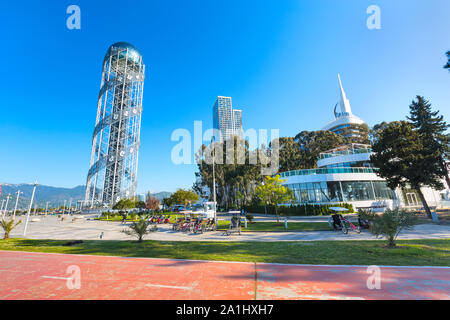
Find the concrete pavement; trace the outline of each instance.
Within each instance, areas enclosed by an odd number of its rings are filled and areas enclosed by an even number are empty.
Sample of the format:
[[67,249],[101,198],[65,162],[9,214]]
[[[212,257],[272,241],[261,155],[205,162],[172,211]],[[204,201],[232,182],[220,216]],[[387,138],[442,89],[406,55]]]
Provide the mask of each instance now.
[[[207,232],[203,234],[197,234],[178,232],[172,231],[171,225],[158,225],[159,231],[148,235],[144,239],[166,241],[306,241],[329,240],[373,240],[376,238],[367,231],[359,234],[350,231],[347,236],[340,232],[326,231],[298,232],[244,232],[240,235],[234,234],[230,236],[223,236],[221,231],[213,232]],[[107,240],[129,240],[133,238],[122,233],[121,230],[125,229],[129,223],[124,225],[119,222],[114,222],[90,220],[90,221],[83,219],[75,222],[71,222],[72,218],[69,218],[65,221],[61,221],[54,216],[48,216],[46,217],[40,217],[40,222],[29,222],[28,230],[26,238],[37,239],[64,239],[96,240],[100,239],[100,235],[103,233],[102,239]],[[399,235],[399,239],[450,239],[450,225],[420,224],[410,231],[404,231]],[[21,216],[22,222],[11,234],[12,237],[23,237],[23,231],[25,224],[25,218]]]

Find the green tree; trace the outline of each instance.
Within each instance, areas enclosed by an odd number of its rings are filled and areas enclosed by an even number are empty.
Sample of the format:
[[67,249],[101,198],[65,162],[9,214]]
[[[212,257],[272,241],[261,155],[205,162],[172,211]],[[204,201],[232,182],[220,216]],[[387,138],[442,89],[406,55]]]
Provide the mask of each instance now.
[[374,153],[371,157],[371,161],[374,166],[378,168],[377,174],[386,180],[388,186],[392,189],[399,187],[404,187],[408,184],[418,193],[422,203],[429,218],[431,218],[431,213],[420,187],[427,186],[433,187],[439,190],[444,187],[440,179],[442,175],[442,171],[439,160],[439,155],[435,154],[428,154],[418,131],[416,131],[411,123],[404,121],[390,122],[379,132],[376,140],[372,146]]
[[397,208],[393,209],[387,209],[383,214],[379,214],[368,211],[360,210],[358,211],[362,218],[368,220],[370,225],[370,231],[377,237],[386,237],[388,244],[386,245],[390,248],[396,247],[395,241],[399,233],[403,230],[408,229],[412,229],[417,222],[417,217],[413,213],[409,213],[404,210]]
[[275,212],[277,219],[277,223],[279,223],[278,206],[279,204],[290,203],[294,198],[292,190],[281,184],[287,180],[282,180],[279,175],[273,176],[275,177],[266,176],[263,184],[262,184],[256,188],[256,196],[260,199],[263,204],[275,206]]
[[11,231],[19,224],[21,223],[21,220],[16,223],[15,222],[12,218],[7,220],[3,218],[0,222],[0,227],[3,229],[4,233],[4,238],[2,239],[8,239]]
[[122,232],[130,236],[133,236],[138,238],[138,242],[142,242],[145,235],[150,233],[153,232],[157,231],[157,229],[156,225],[152,226],[153,227],[147,228],[150,226],[151,222],[144,219],[141,219],[136,222],[131,223],[129,227],[129,229],[125,229],[120,232]]
[[388,124],[387,122],[383,121],[382,123],[374,125],[371,129],[369,133],[370,144],[373,144],[379,139],[380,135],[380,134],[383,130]]
[[450,134],[445,133],[450,126],[443,120],[443,116],[439,115],[439,111],[432,111],[430,102],[421,96],[416,96],[417,101],[413,101],[410,107],[410,116],[407,117],[420,134],[420,137],[425,148],[425,152],[429,154],[439,154],[439,163],[442,169],[443,175],[449,188],[450,188],[450,180],[446,162],[450,155]]
[[136,208],[137,199],[136,197],[134,198],[125,198],[118,201],[112,208],[117,210],[121,210],[126,209]]
[[[220,143],[216,142],[208,146],[203,145],[196,155],[196,161],[198,165],[197,180],[193,188],[199,194],[203,197],[207,197],[206,190],[213,191],[213,181],[212,150],[214,150],[216,200],[219,206],[227,209],[250,203],[257,183],[262,181],[261,169],[265,166],[261,164],[261,155],[268,150],[262,147],[252,151],[249,150],[249,142],[240,138],[235,136],[230,139]],[[208,192],[211,202],[213,197],[212,192]],[[227,150],[231,150],[228,154],[227,158]]]
[[173,203],[171,198],[170,196],[165,198],[162,201],[163,205],[166,205],[164,206],[169,207],[173,205],[174,204],[176,203]]
[[302,169],[317,168],[317,159],[321,153],[334,148],[345,143],[343,136],[338,135],[333,132],[326,130],[322,130],[320,131],[303,131],[296,135],[294,139],[299,145],[302,152],[302,158],[299,170]]
[[302,162],[303,154],[299,143],[297,143],[293,137],[280,137],[279,140],[279,171],[282,172],[288,171],[295,170],[302,168],[303,163]]
[[199,200],[199,195],[194,192],[194,191],[187,189],[182,189],[180,188],[174,193],[170,196],[170,203],[173,204],[184,204],[185,209],[187,207],[185,206],[189,203],[195,202]]

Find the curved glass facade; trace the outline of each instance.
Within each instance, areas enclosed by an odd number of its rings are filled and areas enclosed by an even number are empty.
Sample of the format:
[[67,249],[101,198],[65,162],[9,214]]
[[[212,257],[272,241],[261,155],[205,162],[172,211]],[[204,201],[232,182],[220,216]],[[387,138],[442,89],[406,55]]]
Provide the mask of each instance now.
[[280,177],[283,178],[287,177],[301,175],[299,176],[307,175],[330,174],[354,173],[376,173],[377,169],[373,168],[363,167],[341,167],[344,165],[340,165],[340,167],[334,168],[326,168],[308,169],[288,171],[280,173]]
[[316,182],[292,184],[286,184],[285,186],[293,190],[297,202],[312,203],[359,201],[391,200],[395,199],[395,192],[389,188],[384,181],[324,181],[322,182]]

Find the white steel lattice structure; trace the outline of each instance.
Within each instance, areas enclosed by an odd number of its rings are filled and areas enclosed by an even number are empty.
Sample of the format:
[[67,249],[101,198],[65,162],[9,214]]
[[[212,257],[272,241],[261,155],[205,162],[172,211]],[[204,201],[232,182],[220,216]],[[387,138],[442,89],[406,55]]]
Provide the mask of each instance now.
[[98,100],[97,115],[92,144],[90,167],[87,178],[85,201],[91,207],[103,205],[112,206],[121,199],[135,196],[137,183],[138,155],[140,144],[140,133],[145,67],[141,54],[133,45],[123,42],[113,44],[108,50],[103,63],[102,80]]

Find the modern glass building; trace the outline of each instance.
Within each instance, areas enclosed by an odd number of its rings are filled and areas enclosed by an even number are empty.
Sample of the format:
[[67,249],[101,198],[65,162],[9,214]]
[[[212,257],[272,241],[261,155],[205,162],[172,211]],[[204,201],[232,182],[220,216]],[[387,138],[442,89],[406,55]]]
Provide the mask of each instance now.
[[98,98],[96,123],[93,134],[90,168],[87,177],[85,201],[90,207],[107,205],[111,206],[123,198],[128,198],[136,195],[138,159],[140,143],[140,131],[145,67],[142,57],[138,49],[128,43],[120,42],[111,45],[106,54],[103,63],[102,79]]
[[242,120],[242,110],[232,109],[232,101],[231,97],[218,96],[213,106],[213,128],[219,131],[220,138],[219,136],[220,143],[228,139],[232,136],[236,135],[242,137],[243,133]]
[[[297,203],[323,204],[340,203],[345,202],[350,203],[356,208],[393,207],[401,206],[406,207],[422,206],[417,192],[409,188],[391,190],[386,184],[385,180],[377,175],[377,169],[372,166],[370,159],[372,152],[370,145],[358,144],[344,145],[320,154],[317,160],[317,169],[296,170],[280,173],[281,178],[287,180],[282,184],[293,190]],[[323,130],[329,130],[342,135],[342,129],[357,124],[365,124],[361,119],[353,115],[339,75],[338,74],[341,96],[340,106],[342,112],[337,112],[335,107],[335,120],[325,126]],[[450,207],[450,189],[438,190],[423,186],[422,192],[429,205],[439,207]],[[359,135],[358,130],[346,130],[347,134]]]
[[297,202],[304,203],[328,203],[347,202],[351,203],[358,202],[355,207],[372,207],[376,201],[388,201],[392,203],[397,199],[395,192],[386,186],[385,181],[376,174],[377,169],[372,167],[370,163],[370,156],[372,152],[369,145],[363,145],[354,144],[344,146],[322,153],[318,160],[318,168],[314,169],[288,171],[280,174],[282,178],[288,180],[283,184],[293,190]]

